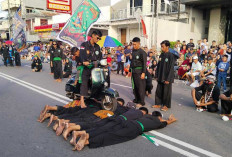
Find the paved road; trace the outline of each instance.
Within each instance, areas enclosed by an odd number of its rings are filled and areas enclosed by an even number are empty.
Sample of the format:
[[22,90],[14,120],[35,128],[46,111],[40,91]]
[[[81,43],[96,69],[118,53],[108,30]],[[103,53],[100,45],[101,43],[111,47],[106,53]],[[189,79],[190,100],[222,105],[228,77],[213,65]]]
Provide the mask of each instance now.
[[[45,104],[54,105],[62,105],[69,101],[65,96],[64,90],[66,79],[61,83],[56,83],[49,73],[49,68],[48,64],[44,64],[44,69],[42,73],[33,73],[30,69],[30,62],[23,61],[22,67],[5,67],[0,62],[0,122],[1,126],[0,133],[0,156],[5,157],[51,157],[78,156],[82,157],[87,156],[119,157],[123,156],[128,157],[136,156],[145,157],[151,156],[166,157],[195,156],[218,156],[231,157],[232,151],[231,152],[232,131],[231,122],[223,122],[218,114],[207,113],[207,112],[202,113],[196,112],[191,99],[190,92],[190,88],[185,86],[182,82],[178,81],[173,85],[172,109],[163,115],[167,116],[173,113],[178,118],[178,122],[160,130],[153,131],[148,134],[157,135],[155,139],[160,146],[155,146],[143,137],[139,137],[134,140],[124,143],[97,149],[90,149],[86,148],[81,152],[72,152],[72,147],[68,142],[64,141],[62,137],[57,137],[51,129],[46,127],[46,122],[41,124],[36,121],[40,111]],[[121,97],[128,101],[133,99],[131,88],[130,79],[118,75],[112,74],[112,87],[119,91]],[[154,101],[155,87],[152,96],[146,99],[147,106],[151,111],[155,110],[150,108]],[[156,87],[155,81],[153,86]]]

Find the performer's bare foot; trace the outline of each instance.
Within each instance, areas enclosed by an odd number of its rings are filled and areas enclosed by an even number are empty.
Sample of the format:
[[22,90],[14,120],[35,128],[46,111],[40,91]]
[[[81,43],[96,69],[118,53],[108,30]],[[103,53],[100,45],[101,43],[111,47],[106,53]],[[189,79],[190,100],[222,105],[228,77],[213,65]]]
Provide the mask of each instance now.
[[152,108],[161,108],[161,105],[153,105]]
[[42,117],[44,116],[47,111],[48,107],[48,105],[45,105],[44,109],[42,110],[38,119],[38,121],[41,121]]
[[77,137],[82,136],[80,135],[84,132],[82,131],[73,131],[72,135],[72,139],[70,140],[70,144],[73,145],[77,144],[76,143],[76,141]]
[[54,80],[57,82],[60,80],[58,79]]
[[136,107],[137,108],[139,108],[143,106],[141,104],[137,104]]
[[63,81],[60,79],[59,78],[57,82],[61,83]]
[[221,114],[219,115],[223,117],[224,116],[226,116],[231,117],[232,115],[230,114]]
[[50,75],[53,75],[55,73],[50,73]]
[[84,147],[87,139],[86,132],[82,134],[81,135],[81,136],[77,143],[78,144],[76,144],[74,149],[78,149],[76,150],[81,151]]
[[61,135],[63,131],[65,126],[65,122],[61,120],[59,122],[59,126],[56,131],[56,135],[59,136]]
[[45,121],[45,120],[51,116],[51,113],[46,113],[42,119],[40,121],[41,123]]
[[65,140],[67,140],[67,136],[69,136],[71,131],[75,130],[78,131],[80,130],[80,126],[72,123],[66,123],[65,126],[65,128],[63,132],[63,136]]
[[58,122],[58,120],[57,120],[53,127],[53,130],[56,131],[59,125]]
[[47,127],[49,127],[53,121],[58,120],[58,117],[52,114],[51,116],[48,124]]
[[164,112],[168,111],[168,108],[165,106],[163,106],[161,109],[161,111],[166,111]]
[[81,108],[87,108],[87,105],[86,107],[85,103],[83,99],[80,104]]

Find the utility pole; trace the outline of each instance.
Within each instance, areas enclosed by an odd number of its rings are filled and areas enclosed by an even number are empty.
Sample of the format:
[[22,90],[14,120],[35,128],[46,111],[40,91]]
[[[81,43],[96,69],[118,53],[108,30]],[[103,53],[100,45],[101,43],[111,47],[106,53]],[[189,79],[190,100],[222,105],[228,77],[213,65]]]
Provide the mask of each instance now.
[[151,35],[150,39],[151,39],[150,43],[152,45],[150,45],[152,48],[153,44],[154,39],[153,41],[154,37],[154,26],[153,28],[154,22],[154,14],[156,14],[156,11],[155,0],[152,0],[152,18],[150,27],[151,31]]
[[157,44],[158,40],[157,42],[158,38],[158,22],[159,12],[159,8],[158,10],[159,6],[159,0],[156,0],[156,7],[155,14],[156,18],[155,21],[156,19],[155,26],[155,45],[157,50]]
[[8,14],[9,28],[9,40],[10,40],[12,35],[11,32],[11,15],[10,4],[10,0],[8,0]]

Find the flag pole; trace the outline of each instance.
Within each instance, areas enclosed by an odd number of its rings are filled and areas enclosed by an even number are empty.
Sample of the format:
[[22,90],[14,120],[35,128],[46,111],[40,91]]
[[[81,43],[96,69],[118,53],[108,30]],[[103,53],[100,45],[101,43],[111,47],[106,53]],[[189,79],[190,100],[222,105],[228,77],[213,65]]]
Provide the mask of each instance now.
[[9,41],[11,38],[11,17],[10,4],[10,0],[8,0],[8,13],[9,27]]

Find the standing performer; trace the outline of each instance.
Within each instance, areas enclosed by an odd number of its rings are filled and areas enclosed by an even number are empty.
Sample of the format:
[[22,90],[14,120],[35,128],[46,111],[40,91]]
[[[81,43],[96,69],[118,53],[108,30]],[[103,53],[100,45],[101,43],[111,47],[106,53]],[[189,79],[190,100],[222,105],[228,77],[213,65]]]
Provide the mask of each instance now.
[[91,40],[89,41],[87,41],[81,44],[80,55],[80,61],[82,65],[78,68],[80,71],[80,75],[79,83],[81,83],[80,91],[81,99],[81,108],[86,108],[85,102],[84,101],[84,97],[88,96],[88,87],[89,89],[88,83],[91,76],[91,71],[93,67],[93,65],[92,63],[96,61],[100,61],[102,58],[102,54],[100,50],[100,46],[96,43],[100,40],[101,40],[102,34],[99,30],[94,30],[91,36]]
[[146,52],[140,48],[140,38],[136,37],[135,37],[132,42],[133,42],[133,49],[131,57],[130,72],[132,72],[132,85],[133,91],[135,98],[133,102],[138,104],[138,107],[144,106],[145,104],[145,100],[144,102],[145,96],[146,81],[145,78],[146,69],[147,57]]
[[3,56],[4,61],[4,65],[7,66],[7,59],[10,59],[9,51],[9,47],[7,46],[5,42],[4,42],[1,48],[1,51],[0,51]]
[[19,52],[15,49],[15,65],[17,66],[21,66],[21,60]]
[[61,82],[62,80],[62,76],[63,74],[62,69],[62,65],[63,51],[59,46],[58,44],[57,46],[57,42],[53,42],[53,50],[51,50],[55,52],[53,53],[51,53],[52,58],[51,56],[52,60],[53,59],[51,63],[51,67],[55,68],[54,69],[54,78],[57,82]]
[[155,105],[152,107],[157,108],[161,108],[161,111],[167,111],[169,107],[170,108],[171,108],[171,104],[172,88],[172,83],[174,83],[174,69],[175,59],[173,54],[169,52],[170,42],[166,40],[161,43],[161,48],[163,52],[160,56],[156,72],[155,77],[158,83],[157,86],[155,98]]
[[49,52],[50,56],[50,62],[51,73],[49,74],[54,74],[54,69],[51,65],[52,65],[53,60],[52,56],[54,52],[53,47],[52,43],[53,45],[53,41],[54,40],[50,39],[49,44],[47,48],[47,55]]

